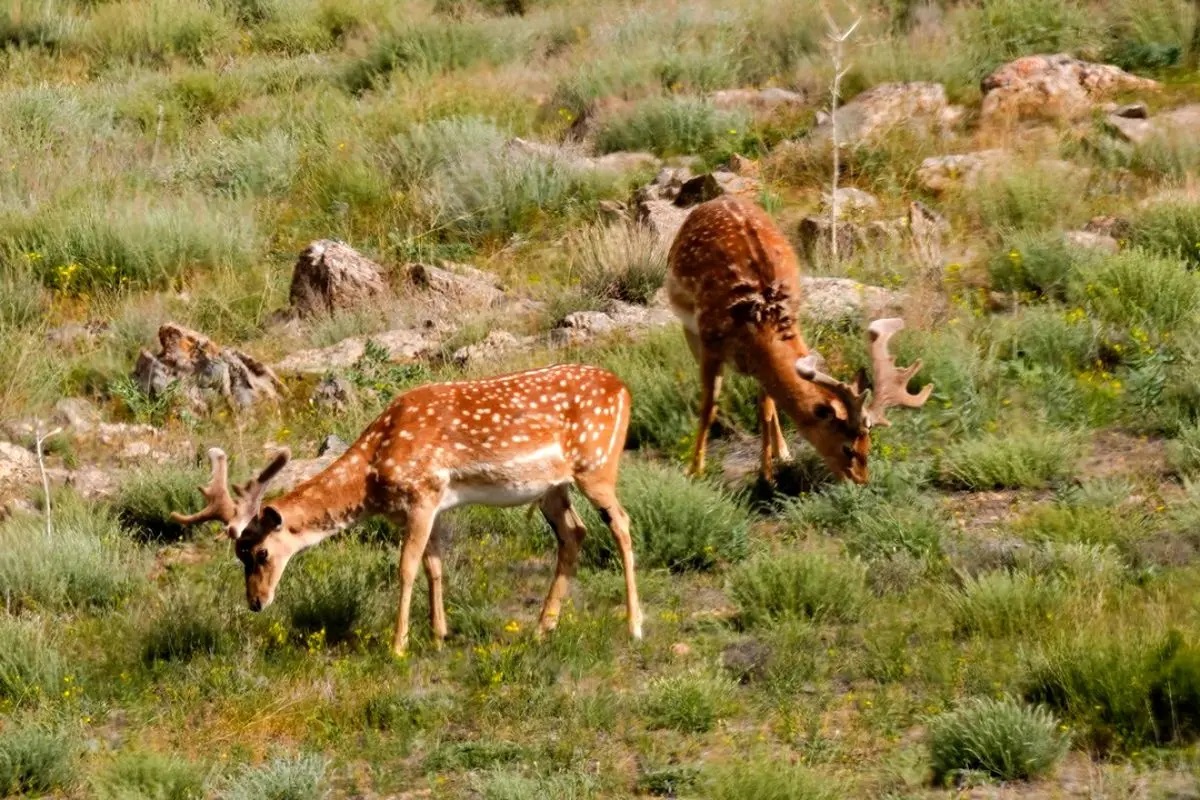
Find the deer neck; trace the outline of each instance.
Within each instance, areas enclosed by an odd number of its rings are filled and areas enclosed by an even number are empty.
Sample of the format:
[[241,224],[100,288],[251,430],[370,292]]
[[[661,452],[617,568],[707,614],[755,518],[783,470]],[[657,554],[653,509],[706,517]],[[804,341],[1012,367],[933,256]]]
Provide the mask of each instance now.
[[803,429],[817,422],[815,411],[817,404],[828,400],[826,392],[811,382],[801,378],[795,369],[796,361],[810,352],[801,337],[797,336],[787,340],[774,338],[764,341],[760,339],[744,351],[750,354],[746,360],[745,371],[755,378],[766,392],[797,425]]
[[358,521],[366,511],[367,486],[369,469],[367,455],[357,446],[351,448],[321,472],[304,481],[285,495],[269,503],[280,515],[283,521],[283,530],[294,539],[298,550],[312,546]]

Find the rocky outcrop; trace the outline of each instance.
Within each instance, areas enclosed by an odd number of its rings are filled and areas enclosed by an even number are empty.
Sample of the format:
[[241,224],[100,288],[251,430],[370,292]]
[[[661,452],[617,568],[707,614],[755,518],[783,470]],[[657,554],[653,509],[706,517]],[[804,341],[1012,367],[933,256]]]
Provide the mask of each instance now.
[[1185,136],[1196,136],[1200,129],[1200,104],[1192,104],[1151,116],[1130,116],[1119,111],[1108,116],[1107,124],[1120,138],[1133,144],[1144,144],[1159,138],[1168,140],[1173,138]]
[[998,149],[990,149],[975,152],[927,157],[922,162],[917,171],[916,176],[919,184],[923,189],[938,194],[962,186],[972,185],[981,177],[989,174],[1008,159],[1005,151]]
[[644,223],[661,238],[668,242],[672,241],[693,207],[703,202],[725,194],[730,194],[754,199],[759,193],[762,185],[754,173],[753,162],[741,158],[737,163],[742,174],[727,168],[718,169],[710,173],[695,175],[686,167],[665,168],[659,172],[654,181],[636,191],[633,202],[636,219]]
[[747,110],[753,112],[772,112],[783,109],[798,110],[808,107],[809,101],[805,94],[777,87],[768,87],[763,89],[740,88],[715,91],[708,95],[708,102],[719,110]]
[[[910,203],[907,216],[887,219],[865,220],[866,210],[861,211],[852,217],[850,213],[842,213],[839,205],[839,220],[835,226],[828,212],[803,218],[797,230],[801,251],[810,263],[828,258],[832,252],[835,234],[839,259],[849,257],[862,248],[875,248],[900,245],[907,241],[911,242],[920,261],[928,264],[940,260],[941,238],[949,226],[941,216],[922,203]],[[860,209],[870,208],[869,204],[861,204]]]
[[616,152],[594,157],[586,154],[581,147],[569,145],[557,145],[514,137],[505,144],[506,154],[557,162],[569,168],[581,171],[605,171],[619,174],[636,170],[649,170],[657,168],[661,163],[660,159],[651,153],[643,152]]
[[466,265],[443,262],[441,266],[419,263],[408,264],[404,269],[409,287],[417,293],[409,299],[419,301],[427,315],[431,312],[454,312],[456,318],[464,311],[474,311],[491,309],[503,302],[505,297],[499,278],[493,274]]
[[174,323],[166,323],[159,328],[161,350],[157,355],[143,349],[136,364],[133,377],[141,389],[151,397],[161,396],[176,386],[190,406],[199,411],[209,411],[218,397],[237,411],[261,401],[278,399],[284,387],[270,368],[251,356],[237,349],[220,346],[204,335]]
[[[956,123],[961,112],[948,104],[944,87],[940,84],[923,82],[880,84],[857,96],[836,111],[837,141],[845,147],[868,143],[896,129],[905,128],[925,133],[939,132]],[[807,138],[810,144],[822,145],[830,142],[834,130],[833,121],[826,116]]]
[[1002,126],[1029,119],[1077,119],[1090,113],[1097,104],[1118,91],[1158,89],[1157,82],[1132,75],[1114,66],[1087,62],[1065,54],[1027,56],[1005,64],[983,79],[981,86],[984,96],[981,109],[981,123],[985,126]]
[[297,351],[275,364],[274,369],[281,373],[322,374],[330,370],[348,368],[361,358],[366,351],[366,343],[370,341],[384,350],[391,361],[407,362],[430,357],[439,352],[441,339],[449,328],[444,325],[430,325],[422,328],[408,328],[392,330],[366,336],[348,338],[330,347]]
[[386,293],[386,283],[383,269],[344,243],[333,240],[319,240],[309,245],[301,254],[295,264],[289,296],[291,311],[302,317],[333,313],[338,310],[351,309],[361,306]]
[[566,315],[558,326],[551,331],[551,342],[559,346],[576,345],[617,332],[631,333],[677,323],[677,318],[665,305],[665,295],[661,295],[655,305],[647,306],[611,301],[603,311],[579,311]]
[[880,287],[864,284],[845,278],[802,276],[800,282],[803,293],[801,312],[807,321],[820,324],[833,324],[899,313],[902,299],[896,294]]
[[1114,254],[1118,252],[1120,248],[1118,241],[1113,237],[1100,233],[1084,230],[1074,230],[1063,233],[1065,243],[1072,248]]

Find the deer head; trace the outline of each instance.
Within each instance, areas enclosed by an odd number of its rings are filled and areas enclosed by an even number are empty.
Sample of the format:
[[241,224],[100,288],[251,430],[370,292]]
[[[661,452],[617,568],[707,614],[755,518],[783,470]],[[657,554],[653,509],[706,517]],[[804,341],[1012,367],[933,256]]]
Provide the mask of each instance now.
[[868,326],[869,349],[874,378],[869,384],[865,370],[860,370],[853,383],[845,383],[827,374],[820,356],[811,354],[797,360],[795,367],[799,376],[826,391],[831,402],[819,403],[812,408],[817,423],[806,428],[805,434],[835,475],[861,484],[867,481],[871,428],[878,426],[885,427],[891,424],[885,415],[888,408],[899,406],[914,408],[924,405],[933,391],[933,385],[929,384],[916,394],[908,392],[907,383],[922,367],[920,359],[903,369],[897,367],[888,347],[889,339],[905,325],[900,318],[877,319]]
[[275,534],[283,532],[283,519],[278,510],[269,505],[264,508],[262,503],[267,487],[289,461],[291,452],[284,447],[255,478],[230,490],[228,479],[228,458],[224,451],[214,447],[208,451],[213,475],[208,486],[198,487],[208,502],[201,511],[190,515],[172,513],[172,520],[184,526],[212,520],[220,521],[227,537],[233,541],[235,553],[245,568],[247,602],[251,611],[260,611],[273,601],[275,589],[287,563],[298,548],[284,537]]

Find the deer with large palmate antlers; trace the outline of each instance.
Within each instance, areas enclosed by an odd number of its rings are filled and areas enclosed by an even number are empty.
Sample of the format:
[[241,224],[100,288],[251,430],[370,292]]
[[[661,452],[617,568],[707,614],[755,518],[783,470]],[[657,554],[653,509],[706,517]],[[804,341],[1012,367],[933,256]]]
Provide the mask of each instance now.
[[904,324],[896,318],[875,320],[867,329],[874,374],[873,388],[862,370],[851,384],[825,374],[820,357],[808,350],[797,323],[801,296],[797,258],[792,247],[765,212],[752,202],[726,195],[697,206],[687,218],[670,248],[666,286],[671,307],[682,322],[686,339],[699,364],[702,388],[700,422],[691,471],[698,474],[704,470],[708,432],[714,419],[724,363],[731,361],[736,369],[755,378],[760,385],[761,473],[766,480],[772,480],[772,457],[786,460],[790,457],[776,410],[776,403],[790,416],[836,476],[859,483],[867,482],[870,428],[889,425],[884,411],[892,406],[921,407],[932,393],[932,384],[915,394],[907,392],[907,382],[921,368],[920,360],[903,370],[896,367],[887,342]]
[[339,458],[283,496],[263,504],[266,487],[288,461],[288,451],[279,452],[258,477],[230,492],[226,454],[215,448],[209,451],[213,473],[210,485],[201,489],[208,505],[195,515],[174,515],[182,525],[211,520],[222,522],[245,569],[247,603],[254,612],[269,606],[286,565],[293,556],[368,514],[385,514],[406,530],[400,558],[400,602],[393,647],[401,655],[407,646],[411,595],[419,563],[423,563],[429,585],[431,622],[436,647],[448,635],[442,595],[442,563],[436,523],[439,513],[464,504],[512,506],[536,502],[559,541],[556,572],[540,615],[539,634],[554,629],[586,529],[571,503],[569,488],[572,483],[595,505],[615,538],[623,562],[629,634],[641,639],[642,626],[628,516],[616,497],[615,484],[631,411],[630,394],[618,377],[591,366],[561,365],[487,379],[424,385],[398,396]]

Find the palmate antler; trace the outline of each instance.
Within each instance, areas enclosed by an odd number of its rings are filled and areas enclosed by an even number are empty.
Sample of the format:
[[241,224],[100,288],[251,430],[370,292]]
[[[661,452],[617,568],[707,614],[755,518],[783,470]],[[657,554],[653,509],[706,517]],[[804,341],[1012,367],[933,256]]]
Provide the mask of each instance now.
[[833,377],[823,371],[824,364],[818,355],[811,354],[797,361],[796,370],[801,377],[829,389],[841,400],[847,411],[847,424],[854,428],[888,427],[891,423],[885,416],[886,409],[895,406],[915,408],[924,405],[933,391],[933,385],[929,384],[916,394],[907,392],[907,382],[920,370],[922,363],[919,359],[904,369],[897,368],[893,357],[888,350],[888,344],[891,337],[904,327],[904,320],[897,318],[886,318],[873,321],[868,327],[869,346],[873,369],[873,388],[867,388],[862,373],[854,384],[848,384]]
[[237,538],[241,531],[230,524],[237,520],[249,520],[257,514],[269,483],[280,472],[290,459],[290,451],[286,448],[280,451],[257,477],[240,486],[234,486],[232,494],[228,482],[228,458],[225,452],[218,448],[212,448],[207,452],[212,466],[212,477],[209,485],[198,488],[207,501],[206,506],[199,512],[187,515],[176,512],[171,514],[171,519],[180,525],[191,525],[215,519],[225,525],[227,534],[232,538]]

